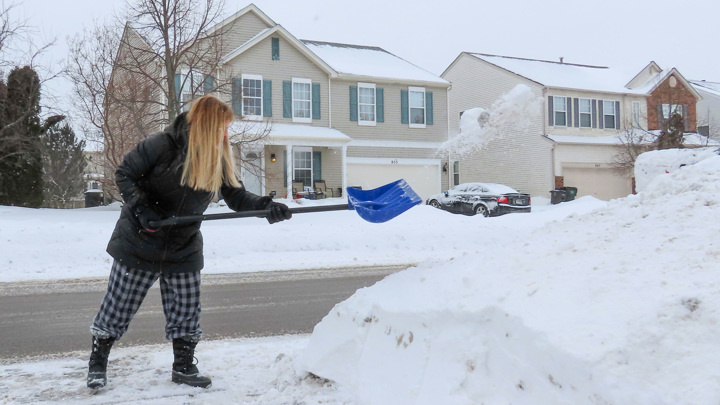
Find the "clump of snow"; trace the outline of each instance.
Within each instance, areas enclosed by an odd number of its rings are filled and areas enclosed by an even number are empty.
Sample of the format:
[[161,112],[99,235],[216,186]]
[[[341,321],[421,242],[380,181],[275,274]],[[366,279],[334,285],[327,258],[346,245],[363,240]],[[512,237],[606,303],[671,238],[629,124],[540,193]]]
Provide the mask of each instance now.
[[720,157],[716,156],[658,178],[641,194],[609,202],[605,207],[534,229],[530,234],[499,246],[491,243],[494,234],[479,232],[475,241],[478,250],[451,259],[432,262],[390,276],[337,305],[315,328],[308,347],[296,363],[297,368],[334,381],[340,389],[353,391],[361,404],[475,404],[479,403],[689,405],[716,403],[720,397],[720,355],[717,330],[720,319],[720,279],[717,275],[720,233]]
[[636,188],[637,192],[645,190],[650,183],[657,177],[674,171],[686,166],[695,164],[700,161],[720,154],[720,150],[716,147],[706,147],[704,148],[678,149],[670,149],[649,151],[641,154],[637,157],[634,167],[634,173],[636,181]]
[[509,92],[503,95],[488,109],[478,107],[464,111],[460,121],[460,132],[443,143],[440,150],[449,152],[458,157],[467,156],[484,148],[492,141],[503,137],[506,132],[511,129],[523,130],[532,124],[532,119],[542,104],[542,99],[536,96],[528,86],[523,84],[518,84]]

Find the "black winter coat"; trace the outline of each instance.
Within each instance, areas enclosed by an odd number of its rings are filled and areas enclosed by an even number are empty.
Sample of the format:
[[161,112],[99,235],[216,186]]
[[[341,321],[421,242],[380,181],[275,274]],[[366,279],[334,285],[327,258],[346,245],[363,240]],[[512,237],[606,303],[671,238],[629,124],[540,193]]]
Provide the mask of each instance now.
[[[116,260],[131,268],[167,273],[195,272],[204,267],[202,236],[200,230],[201,222],[164,227],[153,233],[143,230],[136,216],[139,207],[151,207],[162,218],[177,216],[200,215],[205,211],[212,199],[212,192],[198,191],[180,184],[188,143],[188,126],[184,112],[167,128],[144,139],[126,155],[115,173],[115,180],[125,203],[107,248],[108,253]],[[239,188],[224,185],[220,193],[230,208],[236,211],[262,209],[268,200]]]

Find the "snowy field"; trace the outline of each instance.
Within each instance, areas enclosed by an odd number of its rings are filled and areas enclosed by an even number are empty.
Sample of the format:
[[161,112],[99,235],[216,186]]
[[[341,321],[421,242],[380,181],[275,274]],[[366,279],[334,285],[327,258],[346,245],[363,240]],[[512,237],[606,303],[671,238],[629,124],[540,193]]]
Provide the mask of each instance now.
[[[0,366],[0,403],[155,404],[512,404],[715,405],[720,403],[720,157],[713,157],[655,178],[641,194],[607,202],[588,197],[552,206],[545,199],[534,198],[533,212],[493,218],[467,217],[419,206],[384,224],[367,224],[351,211],[298,215],[290,221],[270,226],[261,218],[213,221],[202,225],[206,246],[206,273],[251,272],[337,266],[412,264],[408,269],[389,276],[337,305],[315,328],[314,334],[205,342],[197,347],[201,370],[214,379],[212,388],[205,390],[173,385],[168,379],[172,353],[169,345],[122,348],[111,352],[108,388],[93,396],[85,388],[87,353],[70,353],[53,359],[35,359]],[[0,207],[0,281],[47,280],[107,276],[110,262],[103,250],[119,213],[107,208],[60,211]],[[328,200],[304,204],[333,204],[342,200]]]

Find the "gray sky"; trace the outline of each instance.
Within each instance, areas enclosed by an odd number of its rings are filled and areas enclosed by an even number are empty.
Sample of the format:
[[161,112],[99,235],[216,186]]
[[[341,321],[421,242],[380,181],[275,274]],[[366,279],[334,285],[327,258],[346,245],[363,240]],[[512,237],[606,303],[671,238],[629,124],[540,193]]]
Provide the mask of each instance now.
[[[720,82],[720,3],[716,0],[519,0],[368,0],[358,1],[336,0],[255,0],[255,4],[274,20],[300,39],[378,46],[438,75],[463,51],[552,60],[564,57],[565,62],[607,66],[627,71],[629,80],[653,59],[663,68],[677,67],[687,79],[701,79]],[[57,44],[48,56],[56,63],[66,55],[66,36],[75,34],[99,21],[111,18],[114,9],[120,10],[125,0],[18,0],[16,13],[37,29],[43,39],[57,38]],[[226,0],[225,14],[229,15],[250,4],[246,0]],[[59,97],[67,91],[61,82],[50,84]]]

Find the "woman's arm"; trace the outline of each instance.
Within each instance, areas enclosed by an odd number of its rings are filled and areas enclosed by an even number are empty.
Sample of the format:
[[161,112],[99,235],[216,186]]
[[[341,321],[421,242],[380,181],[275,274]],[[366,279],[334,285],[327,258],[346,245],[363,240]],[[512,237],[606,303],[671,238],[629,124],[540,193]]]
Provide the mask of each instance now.
[[146,193],[140,188],[139,183],[142,178],[149,175],[156,163],[158,158],[167,145],[165,137],[162,133],[158,133],[142,140],[129,152],[125,156],[122,162],[118,167],[115,173],[115,180],[124,202],[134,211],[141,207],[146,207],[149,203]]
[[261,197],[253,193],[247,191],[242,185],[238,188],[223,183],[221,190],[221,196],[230,208],[235,211],[254,210],[259,210],[264,209],[271,200],[269,197]]

